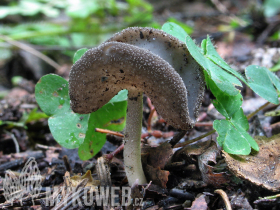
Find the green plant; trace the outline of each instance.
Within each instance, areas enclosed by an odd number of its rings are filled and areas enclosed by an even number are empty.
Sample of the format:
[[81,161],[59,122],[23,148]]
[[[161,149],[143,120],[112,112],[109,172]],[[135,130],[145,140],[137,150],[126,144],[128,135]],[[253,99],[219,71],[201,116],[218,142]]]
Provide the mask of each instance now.
[[[125,120],[127,91],[122,91],[117,95],[107,104],[97,111],[90,114],[81,115],[74,113],[70,108],[70,101],[68,91],[68,83],[64,78],[51,74],[42,77],[35,87],[35,93],[36,99],[40,107],[46,114],[50,116],[49,121],[48,119],[50,129],[57,142],[63,146],[70,149],[75,148],[79,148],[78,152],[81,159],[86,160],[97,154],[104,144],[106,140],[106,135],[101,133],[95,132],[95,128],[103,128],[120,131],[125,127]],[[75,53],[74,60],[76,60],[81,56],[80,52]]]
[[[271,72],[265,68],[257,66],[248,66],[245,70],[245,77],[230,67],[217,53],[209,37],[202,41],[201,48],[197,46],[185,31],[180,27],[173,23],[167,23],[161,28],[166,32],[176,37],[181,41],[185,41],[188,49],[193,58],[198,62],[203,70],[205,79],[207,86],[216,98],[213,103],[216,108],[225,118],[224,120],[214,120],[214,127],[219,135],[218,142],[226,152],[233,154],[238,154],[247,155],[251,152],[251,148],[258,151],[258,146],[254,140],[247,132],[249,126],[248,121],[242,110],[241,105],[243,99],[237,86],[242,87],[240,80],[250,87],[254,91],[259,95],[274,104],[278,104],[278,95],[276,89],[280,91],[280,83],[278,78]],[[43,80],[36,85],[36,98],[42,110],[46,112],[45,108],[41,104],[45,104],[52,109],[56,106],[56,111],[60,105],[61,95],[57,96],[52,94],[63,86],[60,85],[65,84],[63,95],[64,104],[67,104],[67,108],[62,110],[67,110],[63,114],[64,120],[67,115],[71,113],[69,106],[69,98],[66,92],[67,82],[61,78],[56,87],[54,82],[53,75],[48,75],[44,78],[51,77],[48,81],[43,83]],[[80,151],[85,151],[86,146],[95,144],[88,143],[89,139],[84,138],[79,140],[79,144],[72,144],[67,143],[65,138],[70,138],[68,134],[63,140],[56,139],[61,145],[70,148],[80,145],[79,154],[82,159],[89,159],[93,154],[89,154],[91,150],[87,150],[88,154],[86,156]],[[92,133],[94,129],[87,129],[90,123],[96,122],[97,117],[95,112],[89,115],[82,115],[86,119],[92,119],[85,122],[83,133],[87,132],[85,138],[88,133]],[[122,116],[113,115],[109,120],[115,120],[121,118],[125,118],[125,94],[121,93],[121,100],[112,99],[117,103],[122,103],[119,108],[124,111]],[[105,143],[105,137],[98,147],[91,147],[95,154],[101,148],[101,144]],[[46,94],[49,98],[45,100],[45,94],[40,93],[41,89],[45,89],[47,85]],[[56,114],[60,115],[60,112],[48,112],[47,114],[52,115],[56,118]],[[78,138],[79,131],[75,128],[76,132],[71,132]],[[77,123],[79,123],[79,119],[81,115],[75,114]],[[101,117],[107,112],[100,112],[99,116]],[[61,129],[61,122],[55,121]],[[119,130],[125,127],[123,123]],[[50,126],[56,126],[51,123]],[[54,105],[52,101],[56,101]],[[94,143],[97,140],[93,139]],[[57,129],[55,132],[59,132]],[[110,112],[111,110],[106,110]]]

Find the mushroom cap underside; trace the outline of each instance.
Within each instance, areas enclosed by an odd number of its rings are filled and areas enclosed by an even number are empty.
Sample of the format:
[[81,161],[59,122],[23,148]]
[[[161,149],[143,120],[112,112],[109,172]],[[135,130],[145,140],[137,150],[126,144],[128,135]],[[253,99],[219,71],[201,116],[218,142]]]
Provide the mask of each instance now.
[[71,107],[73,111],[81,114],[90,113],[97,110],[107,103],[114,96],[122,89],[135,90],[139,90],[139,92],[145,92],[152,101],[157,110],[166,121],[174,127],[186,130],[193,126],[195,119],[190,118],[188,108],[187,90],[181,77],[168,62],[147,50],[128,44],[116,42],[108,42],[89,50],[74,64],[71,70],[69,80],[69,91],[71,102]]

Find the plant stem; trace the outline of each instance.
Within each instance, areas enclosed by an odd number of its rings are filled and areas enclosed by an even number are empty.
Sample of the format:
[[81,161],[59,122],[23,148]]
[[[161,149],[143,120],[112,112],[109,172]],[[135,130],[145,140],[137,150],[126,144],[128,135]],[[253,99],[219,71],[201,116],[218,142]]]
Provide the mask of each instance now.
[[125,132],[124,137],[124,161],[125,169],[128,181],[130,186],[132,186],[138,178],[138,184],[143,184],[147,183],[143,170],[141,160],[141,135],[142,121],[143,93],[136,90],[129,90],[128,93],[127,115]]

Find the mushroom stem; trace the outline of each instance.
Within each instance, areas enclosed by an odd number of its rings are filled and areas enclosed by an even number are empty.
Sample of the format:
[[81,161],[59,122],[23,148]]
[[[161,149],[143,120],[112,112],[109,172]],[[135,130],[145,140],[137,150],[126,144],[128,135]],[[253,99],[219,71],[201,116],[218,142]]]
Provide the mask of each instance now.
[[124,139],[124,161],[125,169],[128,181],[131,187],[135,182],[137,178],[139,180],[138,184],[143,184],[147,183],[146,178],[143,171],[141,160],[141,135],[142,121],[143,93],[136,90],[130,89],[128,92],[127,116],[126,121],[126,125]]

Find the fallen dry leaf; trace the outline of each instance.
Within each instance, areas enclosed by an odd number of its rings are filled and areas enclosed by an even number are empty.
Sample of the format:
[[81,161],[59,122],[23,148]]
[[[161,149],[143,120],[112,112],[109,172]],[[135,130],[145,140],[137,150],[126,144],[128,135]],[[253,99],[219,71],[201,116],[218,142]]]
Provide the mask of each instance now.
[[78,186],[78,185],[82,180],[87,179],[88,179],[88,181],[86,185],[86,187],[93,187],[93,189],[95,189],[97,185],[98,186],[100,185],[100,181],[98,180],[94,180],[92,177],[91,172],[89,169],[83,176],[77,175],[70,177],[69,182],[71,182],[71,186],[74,187]]
[[194,200],[190,209],[191,210],[207,210],[208,208],[206,200],[206,195],[202,194],[200,195]]
[[280,154],[280,133],[270,138],[262,137],[259,136],[254,138],[258,144],[260,149],[257,155],[241,156],[243,155],[230,155],[223,151],[224,156],[230,170],[237,176],[245,179],[257,185],[265,188],[274,192],[279,191],[280,189],[280,158],[279,160]]
[[201,172],[203,181],[208,184],[210,184],[216,187],[218,187],[225,183],[229,182],[228,176],[224,172],[220,173],[215,173],[213,172],[215,168],[214,167],[209,165],[209,164],[207,163],[212,162],[216,164],[216,159],[220,152],[217,148],[216,144],[214,144],[214,145],[208,148],[206,152],[199,156],[198,161],[199,168]]
[[168,180],[168,175],[169,177],[170,172],[165,170],[161,170],[159,167],[157,168],[152,167],[154,166],[146,165],[145,170],[146,174],[147,173],[149,180],[152,180],[152,183],[160,186],[161,187],[166,188],[166,184]]
[[168,142],[166,142],[157,147],[150,147],[144,148],[142,149],[142,153],[144,153],[148,154],[147,159],[147,163],[155,168],[161,167],[159,168],[164,169],[165,166],[172,156],[173,154],[173,150],[171,146]]

